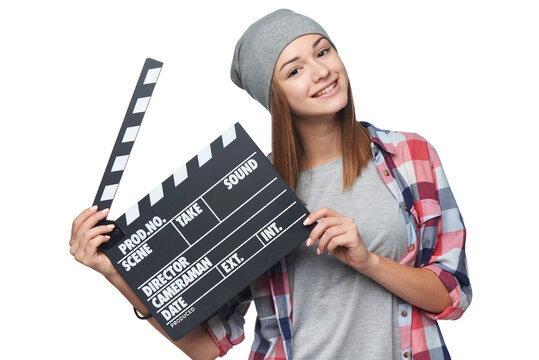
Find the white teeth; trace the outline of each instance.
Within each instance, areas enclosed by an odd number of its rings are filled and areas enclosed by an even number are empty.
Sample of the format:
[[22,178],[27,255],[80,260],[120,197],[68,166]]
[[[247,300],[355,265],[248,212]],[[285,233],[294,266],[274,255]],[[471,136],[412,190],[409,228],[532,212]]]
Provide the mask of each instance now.
[[317,97],[322,95],[330,91],[336,86],[336,82],[335,82],[315,95]]

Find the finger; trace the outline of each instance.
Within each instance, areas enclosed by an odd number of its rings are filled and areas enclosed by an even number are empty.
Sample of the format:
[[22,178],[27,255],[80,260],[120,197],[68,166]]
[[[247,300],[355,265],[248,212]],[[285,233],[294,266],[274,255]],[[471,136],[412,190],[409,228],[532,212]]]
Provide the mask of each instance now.
[[96,252],[98,247],[103,243],[108,241],[110,238],[110,236],[108,235],[100,235],[91,239],[88,244],[87,250],[89,250],[89,252]]
[[342,223],[342,218],[334,217],[327,217],[329,218],[324,218],[318,222],[318,223],[310,233],[309,238],[307,242],[307,246],[314,244],[324,233],[327,229]]
[[342,234],[331,239],[327,246],[327,250],[330,255],[334,253],[338,247],[348,248],[351,242],[351,241],[350,237],[346,234]]
[[99,235],[107,234],[111,232],[114,229],[115,225],[113,224],[108,224],[110,225],[105,225],[97,226],[87,230],[84,235],[84,237],[88,239],[88,242],[93,241],[91,240]]
[[322,218],[329,217],[342,217],[343,215],[332,209],[327,207],[322,207],[310,213],[308,217],[304,220],[304,225],[309,225],[313,223]]
[[105,274],[107,267],[112,267],[110,260],[102,253],[98,249],[99,246],[110,239],[110,236],[106,235],[99,235],[91,240],[88,245],[81,258],[81,263],[103,274]]
[[108,213],[108,209],[92,214],[78,229],[76,234],[72,237],[70,253],[74,256],[77,261],[81,262],[82,252],[84,252],[86,248],[88,243],[91,239],[97,235],[101,234],[104,229],[104,232],[110,232],[113,228],[108,228],[97,227],[100,228],[94,231],[91,227],[95,225],[98,221],[106,217]]
[[339,226],[334,226],[326,230],[320,239],[318,244],[317,253],[318,255],[323,254],[325,250],[329,242],[330,243],[336,237],[347,233],[348,229],[345,225],[337,225]]
[[[108,233],[114,228],[114,223],[109,225],[104,225],[93,228],[87,230],[83,233],[78,235],[77,238],[76,243],[74,243],[74,248],[76,244],[76,250],[73,252],[77,253],[79,249],[84,252],[87,252],[88,244],[96,237]],[[83,256],[80,253],[79,256]]]
[[89,262],[94,258],[98,251],[98,247],[102,244],[106,242],[110,239],[110,236],[106,235],[100,235],[95,237],[90,241],[89,241],[85,252],[84,259]]
[[77,243],[72,247],[72,251],[71,252],[74,257],[78,262],[83,263],[83,257],[85,253],[85,248],[81,246]]
[[77,235],[80,235],[81,231],[83,233],[92,228],[100,221],[106,218],[109,212],[108,208],[95,213],[86,219],[79,227]]
[[97,209],[97,205],[88,208],[81,212],[74,220],[72,226],[72,237],[75,235],[78,230],[78,229],[82,223],[88,219],[91,215],[95,213]]
[[75,255],[78,249],[78,245],[79,246],[78,242],[73,243],[70,247],[70,253],[72,256],[76,256]]
[[104,238],[109,235],[98,235],[98,236],[85,240],[87,241],[82,241],[78,244],[78,248],[73,252],[75,252],[74,256],[76,260],[83,264],[91,267],[92,266],[91,262],[92,258],[96,254],[97,250],[97,246],[90,245],[90,243],[94,244],[96,243],[100,244],[105,240]]
[[110,232],[114,229],[115,225],[110,223],[109,225],[105,225],[99,226],[86,230],[86,232],[82,233],[79,232],[78,236],[73,236],[70,241],[70,246],[74,245],[79,246],[80,241],[81,242],[85,243],[98,235],[105,234]]

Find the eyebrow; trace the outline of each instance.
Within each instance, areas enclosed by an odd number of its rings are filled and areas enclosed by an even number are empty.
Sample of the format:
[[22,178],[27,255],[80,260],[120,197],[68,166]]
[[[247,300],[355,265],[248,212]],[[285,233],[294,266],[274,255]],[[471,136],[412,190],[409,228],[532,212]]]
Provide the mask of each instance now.
[[[279,71],[283,71],[281,70],[287,65],[293,62],[298,60],[300,58],[297,56],[282,64],[282,65]],[[322,39],[326,39],[324,38],[326,37],[322,36],[320,38],[313,43],[313,49],[317,46]]]

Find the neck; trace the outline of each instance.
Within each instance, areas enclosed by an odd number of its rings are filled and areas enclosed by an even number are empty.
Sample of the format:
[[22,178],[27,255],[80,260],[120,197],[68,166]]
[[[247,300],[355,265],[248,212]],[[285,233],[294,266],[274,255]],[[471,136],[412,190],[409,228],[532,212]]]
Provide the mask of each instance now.
[[342,156],[340,124],[336,113],[329,116],[310,118],[295,119],[296,127],[300,134],[306,151],[306,154],[300,167],[301,171],[307,170],[311,168],[325,164]]

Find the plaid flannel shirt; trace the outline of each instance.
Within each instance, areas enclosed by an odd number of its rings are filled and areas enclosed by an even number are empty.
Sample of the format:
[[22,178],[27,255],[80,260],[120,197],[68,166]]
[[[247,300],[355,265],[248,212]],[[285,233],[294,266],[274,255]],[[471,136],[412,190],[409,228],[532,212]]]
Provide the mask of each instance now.
[[[372,154],[381,177],[406,213],[405,219],[408,236],[408,253],[400,262],[401,264],[429,269],[437,275],[448,290],[452,304],[440,314],[427,312],[399,299],[398,316],[400,330],[401,358],[405,360],[451,359],[436,320],[459,318],[470,304],[472,293],[467,271],[465,248],[466,232],[463,221],[435,150],[425,139],[414,133],[397,132],[381,130],[366,122],[360,122],[370,133]],[[284,258],[242,292],[228,302],[213,316],[203,323],[223,355],[233,346],[244,339],[244,315],[253,299],[258,313],[255,328],[255,336],[249,359],[292,360],[292,305],[288,277],[286,259]]]

